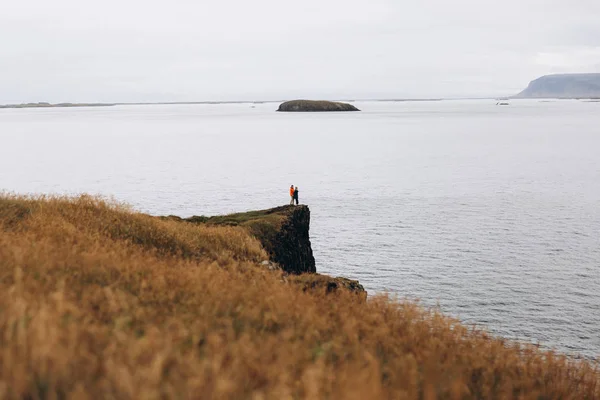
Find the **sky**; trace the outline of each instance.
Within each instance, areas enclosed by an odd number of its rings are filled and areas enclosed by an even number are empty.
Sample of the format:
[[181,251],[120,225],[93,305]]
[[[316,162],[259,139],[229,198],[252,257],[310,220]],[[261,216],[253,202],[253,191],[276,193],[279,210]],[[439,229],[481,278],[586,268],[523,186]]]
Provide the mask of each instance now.
[[452,97],[489,97],[515,94],[537,77],[550,73],[600,72],[600,0],[421,0],[311,0],[295,1],[273,0],[105,0],[92,2],[77,0],[20,0],[4,2],[0,8],[0,104],[43,101],[54,102],[130,102],[317,99],[429,98]]

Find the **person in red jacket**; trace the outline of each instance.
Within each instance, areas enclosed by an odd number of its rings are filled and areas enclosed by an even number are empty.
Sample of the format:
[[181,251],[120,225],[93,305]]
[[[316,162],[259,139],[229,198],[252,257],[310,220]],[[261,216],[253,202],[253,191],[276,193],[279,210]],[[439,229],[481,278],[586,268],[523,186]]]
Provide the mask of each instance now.
[[289,204],[292,205],[294,204],[294,191],[295,193],[294,185],[291,185],[290,188],[290,197],[291,199]]

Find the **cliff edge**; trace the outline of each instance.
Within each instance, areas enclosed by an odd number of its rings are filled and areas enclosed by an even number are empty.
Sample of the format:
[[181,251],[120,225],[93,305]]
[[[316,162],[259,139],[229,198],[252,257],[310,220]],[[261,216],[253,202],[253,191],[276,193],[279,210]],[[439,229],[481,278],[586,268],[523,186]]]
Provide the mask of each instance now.
[[293,274],[316,273],[315,261],[309,236],[310,222],[310,211],[307,205],[285,206],[264,210],[210,217],[198,216],[182,219],[184,221],[210,225],[233,226],[241,226],[247,228],[261,243],[269,255],[272,262],[276,263],[286,272]]

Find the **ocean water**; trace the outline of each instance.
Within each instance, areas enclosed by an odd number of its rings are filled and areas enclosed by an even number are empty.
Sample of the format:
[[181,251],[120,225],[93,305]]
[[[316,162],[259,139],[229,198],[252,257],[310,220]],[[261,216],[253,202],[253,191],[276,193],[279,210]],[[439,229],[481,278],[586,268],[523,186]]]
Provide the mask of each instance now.
[[421,102],[357,102],[360,113],[276,114],[277,104],[119,106],[103,108],[34,109],[0,110],[0,190],[22,193],[102,194],[133,205],[138,210],[157,215],[209,215],[272,207],[289,203],[288,190],[291,183],[299,187],[301,202],[311,206],[311,238],[319,272],[358,279],[370,293],[387,292],[437,307],[469,324],[484,326],[497,335],[541,344],[576,356],[597,357],[600,351],[600,103],[577,101],[512,101],[509,106],[496,106],[493,100]]

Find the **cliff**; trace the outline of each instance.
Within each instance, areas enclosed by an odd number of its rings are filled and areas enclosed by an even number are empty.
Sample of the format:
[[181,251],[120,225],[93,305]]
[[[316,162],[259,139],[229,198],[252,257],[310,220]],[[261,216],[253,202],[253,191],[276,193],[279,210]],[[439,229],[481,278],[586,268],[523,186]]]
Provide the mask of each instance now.
[[[297,206],[283,206],[265,210],[211,217],[195,216],[179,220],[200,224],[223,226],[240,226],[248,229],[250,233],[259,240],[269,255],[272,262],[276,263],[286,272],[296,274],[316,272],[315,261],[309,236],[310,222],[310,209],[304,205]],[[172,216],[168,218],[178,218]]]
[[163,217],[169,219],[207,226],[222,226],[243,227],[254,237],[258,239],[269,256],[269,261],[262,261],[265,266],[279,268],[289,275],[284,280],[299,287],[304,291],[313,291],[329,293],[335,292],[340,289],[356,293],[363,299],[367,299],[367,293],[362,285],[357,281],[341,277],[332,277],[316,273],[316,266],[309,236],[310,222],[310,208],[304,204],[297,206],[283,206],[265,210],[210,217],[202,216],[195,216],[185,219],[175,216]]
[[282,103],[277,111],[284,112],[327,112],[350,111],[361,111],[354,106],[350,104],[338,102],[305,100],[295,100]]
[[515,98],[561,98],[565,99],[576,98],[600,98],[600,73],[590,73],[586,74],[566,74],[546,75],[532,81],[525,90],[513,97]]

